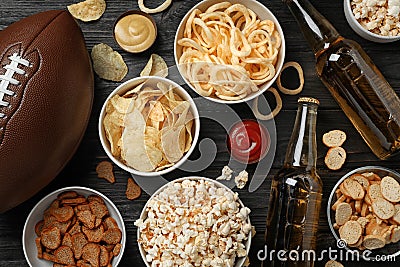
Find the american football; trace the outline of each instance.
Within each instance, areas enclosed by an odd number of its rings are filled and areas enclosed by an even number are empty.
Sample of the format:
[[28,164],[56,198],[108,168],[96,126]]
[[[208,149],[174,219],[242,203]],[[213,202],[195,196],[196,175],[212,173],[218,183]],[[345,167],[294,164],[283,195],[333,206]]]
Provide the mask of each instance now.
[[32,196],[51,181],[62,169],[74,154],[84,134],[90,115],[92,105],[94,84],[91,63],[80,27],[67,11],[55,10],[36,14],[16,22],[0,32],[0,189],[0,213],[18,205]]

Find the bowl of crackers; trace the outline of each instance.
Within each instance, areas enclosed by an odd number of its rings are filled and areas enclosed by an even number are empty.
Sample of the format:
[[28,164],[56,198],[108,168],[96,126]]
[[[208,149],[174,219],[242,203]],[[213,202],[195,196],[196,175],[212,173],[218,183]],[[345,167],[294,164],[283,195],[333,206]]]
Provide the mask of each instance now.
[[327,214],[331,231],[341,247],[353,252],[367,259],[373,259],[377,257],[395,257],[400,254],[400,174],[394,171],[384,167],[374,166],[369,166],[356,169],[343,176],[337,183],[333,189],[329,197]]
[[181,75],[190,88],[200,95],[218,103],[231,104],[245,102],[255,98],[265,92],[274,83],[282,68],[285,57],[285,41],[282,29],[277,19],[267,7],[255,0],[232,0],[224,2],[216,0],[205,0],[194,6],[185,16],[178,27],[174,44],[174,51],[175,61]]
[[143,176],[156,176],[165,174],[177,168],[186,161],[195,148],[198,139],[200,128],[199,114],[194,101],[184,89],[174,82],[166,78],[155,76],[144,76],[129,80],[117,87],[106,100],[101,111],[99,121],[99,131],[101,143],[106,153],[114,163],[123,169],[133,174]]
[[170,182],[159,188],[150,198],[143,209],[139,219],[134,224],[138,227],[137,234],[139,249],[143,260],[147,266],[166,266],[172,264],[179,266],[231,266],[240,267],[246,265],[250,248],[253,230],[251,224],[249,215],[251,211],[245,206],[236,193],[224,185],[212,179],[201,177],[183,177]]
[[57,190],[45,197],[36,204],[28,216],[24,226],[22,242],[26,260],[31,267],[74,266],[118,266],[125,248],[126,236],[123,218],[115,205],[106,196],[95,190],[83,187],[73,186]]

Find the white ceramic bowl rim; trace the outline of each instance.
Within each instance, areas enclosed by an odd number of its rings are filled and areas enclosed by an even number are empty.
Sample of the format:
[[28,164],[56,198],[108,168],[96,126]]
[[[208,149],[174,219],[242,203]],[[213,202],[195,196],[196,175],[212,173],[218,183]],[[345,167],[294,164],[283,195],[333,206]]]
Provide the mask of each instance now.
[[[112,263],[114,267],[118,265],[122,258],[125,249],[126,241],[126,234],[125,225],[122,217],[118,209],[112,201],[103,194],[93,189],[85,187],[79,186],[70,186],[68,187],[64,187],[50,193],[41,199],[32,209],[27,217],[24,225],[22,238],[23,250],[25,258],[30,267],[38,267],[32,265],[29,259],[29,257],[25,243],[26,238],[27,238],[26,234],[28,225],[32,216],[37,210],[37,208],[41,206],[43,202],[47,201],[50,198],[55,197],[51,200],[57,199],[56,198],[60,193],[68,191],[85,191],[90,194],[94,194],[99,196],[105,201],[106,205],[109,205],[116,214],[117,218],[113,217],[117,222],[119,226],[122,233],[122,237],[121,242],[122,247],[120,253],[114,260],[117,259],[117,261]],[[37,255],[36,250],[34,255]]]
[[[385,167],[377,166],[363,166],[365,167],[360,167],[351,171],[347,173],[339,179],[333,188],[329,196],[327,207],[327,210],[328,224],[332,233],[336,240],[337,241],[341,240],[339,236],[337,235],[336,231],[333,227],[333,222],[331,216],[331,212],[332,201],[335,197],[335,192],[342,182],[349,177],[354,174],[362,172],[366,172],[376,170],[390,173],[400,178],[400,173],[391,169]],[[358,250],[350,248],[346,245],[346,250],[354,253],[358,251]],[[398,252],[391,255],[391,256],[395,257],[399,255],[400,255],[400,249]],[[363,257],[370,260],[374,260],[373,256],[372,258],[368,257],[368,255],[363,256]]]
[[[230,188],[223,184],[213,179],[197,176],[187,176],[189,177],[184,177],[176,179],[164,185],[157,190],[148,200],[143,208],[139,218],[144,220],[146,218],[147,212],[146,210],[150,201],[171,184],[174,183],[181,182],[185,180],[203,180],[208,182],[213,183],[217,186],[225,189],[234,194],[234,193]],[[146,260],[146,255],[144,250],[142,246],[138,243],[139,250],[142,258],[147,267],[150,267],[150,264]],[[250,231],[248,238],[246,242],[246,252],[248,256],[250,250],[252,237],[252,233]],[[246,257],[242,257],[237,260],[234,267],[238,267],[242,266],[246,259]],[[243,202],[238,197],[238,201],[241,207],[245,207]],[[140,230],[141,229],[137,228],[137,238],[139,241],[140,235]],[[248,221],[251,225],[250,217],[249,216]]]
[[344,8],[347,9],[350,15],[350,16],[347,17],[353,22],[353,26],[357,27],[360,30],[364,33],[373,37],[373,38],[387,40],[395,40],[400,39],[400,36],[386,36],[377,34],[370,31],[366,29],[358,22],[353,13],[353,11],[350,2],[352,1],[350,0],[344,0]]
[[[278,54],[278,58],[275,69],[276,72],[273,78],[269,81],[263,84],[258,86],[259,90],[248,95],[243,99],[231,101],[227,100],[220,99],[216,97],[205,97],[199,94],[197,91],[185,77],[181,74],[182,78],[189,87],[200,96],[212,101],[219,103],[226,104],[234,104],[246,102],[251,100],[261,95],[271,87],[277,78],[282,69],[285,59],[285,39],[283,31],[278,20],[269,8],[257,1],[253,0],[226,0],[229,2],[236,3],[240,3],[246,6],[247,3],[251,3],[252,5],[256,5],[261,9],[253,10],[259,17],[259,13],[265,12],[275,24],[281,38],[281,46]],[[215,0],[203,0],[190,9],[185,15],[179,25],[175,35],[174,46],[174,53],[175,63],[180,74],[179,61],[177,57],[177,44],[179,36],[180,30],[183,27],[192,11],[196,9],[204,10],[203,8],[199,8],[199,6],[208,6],[221,1]]]
[[[136,175],[150,177],[163,175],[172,171],[176,169],[180,166],[187,160],[194,150],[198,141],[200,129],[200,122],[199,115],[197,107],[195,103],[189,94],[183,88],[173,81],[166,78],[161,77],[157,76],[142,76],[128,80],[121,84],[115,89],[110,94],[105,101],[101,110],[99,118],[98,128],[100,140],[103,148],[109,158],[117,165],[124,170]],[[113,156],[109,147],[109,142],[105,136],[104,132],[103,121],[105,114],[106,106],[109,100],[115,95],[124,90],[128,90],[133,87],[129,84],[135,84],[132,86],[135,86],[143,82],[150,81],[161,81],[165,83],[170,84],[173,86],[177,93],[190,103],[191,109],[194,119],[194,132],[193,137],[192,144],[188,152],[186,152],[180,160],[170,167],[156,172],[145,172],[137,170],[126,165],[122,162]]]

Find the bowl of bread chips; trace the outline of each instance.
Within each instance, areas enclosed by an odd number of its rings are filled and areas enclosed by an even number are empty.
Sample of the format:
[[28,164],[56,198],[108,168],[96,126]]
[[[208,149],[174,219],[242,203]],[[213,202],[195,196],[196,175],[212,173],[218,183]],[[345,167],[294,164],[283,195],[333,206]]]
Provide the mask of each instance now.
[[123,218],[115,205],[106,196],[95,190],[85,187],[73,186],[57,190],[46,196],[35,205],[28,216],[24,226],[22,242],[25,256],[30,267],[70,266],[118,266],[125,248],[126,236]]
[[165,174],[177,168],[186,161],[194,149],[198,139],[200,127],[200,122],[197,108],[193,100],[185,90],[173,81],[162,77],[154,76],[145,76],[129,80],[117,87],[106,100],[101,111],[99,121],[99,131],[101,143],[105,151],[112,161],[123,169],[133,174],[144,176],[155,176]]
[[202,96],[219,103],[232,104],[248,101],[260,95],[271,87],[281,70],[284,62],[285,54],[285,41],[282,29],[278,21],[271,11],[264,5],[254,0],[232,0],[224,2],[216,0],[205,0],[194,6],[185,16],[179,26],[175,37],[174,48],[175,61],[181,75],[190,88]]
[[327,211],[330,228],[339,245],[367,259],[373,259],[377,256],[381,258],[384,257],[395,257],[400,254],[400,174],[392,170],[383,167],[373,166],[369,166],[356,169],[343,176],[337,183],[330,194]]

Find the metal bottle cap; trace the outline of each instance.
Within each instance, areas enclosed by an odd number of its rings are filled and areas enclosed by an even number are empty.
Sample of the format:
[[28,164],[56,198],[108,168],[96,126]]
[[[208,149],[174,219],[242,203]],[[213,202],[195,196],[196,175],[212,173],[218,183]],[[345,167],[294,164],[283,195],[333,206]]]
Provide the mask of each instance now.
[[320,103],[318,99],[310,97],[301,97],[298,99],[298,103],[315,103],[313,104],[319,105]]

